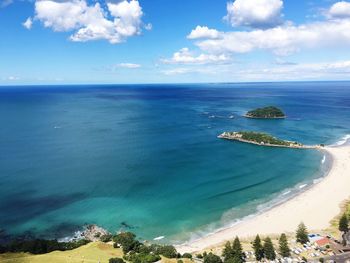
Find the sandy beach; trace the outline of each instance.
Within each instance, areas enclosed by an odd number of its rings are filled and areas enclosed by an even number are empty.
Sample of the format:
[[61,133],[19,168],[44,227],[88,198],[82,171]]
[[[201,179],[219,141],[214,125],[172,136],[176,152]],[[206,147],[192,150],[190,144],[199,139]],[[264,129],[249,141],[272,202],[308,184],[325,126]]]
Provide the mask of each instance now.
[[286,202],[254,217],[245,220],[229,228],[224,229],[194,241],[181,245],[176,248],[181,252],[196,252],[212,246],[218,245],[227,240],[232,240],[235,236],[244,237],[251,237],[257,234],[265,235],[266,234],[273,234],[286,233],[295,231],[299,223],[303,221],[310,230],[318,230],[327,228],[331,220],[341,212],[341,205],[350,195],[349,187],[350,185],[350,146],[340,146],[338,147],[325,147],[324,151],[328,152],[333,158],[333,163],[328,175],[320,182]]

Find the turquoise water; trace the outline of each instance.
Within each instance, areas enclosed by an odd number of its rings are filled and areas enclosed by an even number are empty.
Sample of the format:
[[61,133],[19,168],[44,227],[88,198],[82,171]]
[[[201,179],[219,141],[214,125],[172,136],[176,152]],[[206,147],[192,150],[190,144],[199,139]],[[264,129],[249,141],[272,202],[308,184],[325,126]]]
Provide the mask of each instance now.
[[[223,131],[244,130],[265,131],[282,138],[309,144],[321,143],[334,144],[350,132],[350,82],[325,82],[320,83],[283,83],[179,85],[21,87],[1,87],[0,92],[0,118],[2,123],[0,131],[0,228],[11,234],[22,234],[27,232],[40,236],[61,237],[69,235],[87,223],[95,223],[113,231],[128,228],[144,240],[165,235],[164,242],[181,242],[204,234],[232,223],[241,218],[265,208],[280,199],[289,197],[305,184],[311,185],[315,179],[323,175],[326,163],[322,165],[323,154],[317,151],[258,147],[241,143],[220,140],[215,137]],[[287,120],[254,120],[241,117],[247,110],[264,105],[276,105],[283,108],[288,116]]]

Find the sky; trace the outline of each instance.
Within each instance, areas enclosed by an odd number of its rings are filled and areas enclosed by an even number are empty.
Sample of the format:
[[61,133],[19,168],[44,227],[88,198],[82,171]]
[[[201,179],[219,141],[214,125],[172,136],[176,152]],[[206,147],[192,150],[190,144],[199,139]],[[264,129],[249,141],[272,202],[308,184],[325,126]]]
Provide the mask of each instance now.
[[350,1],[312,0],[176,0],[0,0],[0,85],[92,84],[156,83],[246,82],[265,81],[299,81],[350,80]]

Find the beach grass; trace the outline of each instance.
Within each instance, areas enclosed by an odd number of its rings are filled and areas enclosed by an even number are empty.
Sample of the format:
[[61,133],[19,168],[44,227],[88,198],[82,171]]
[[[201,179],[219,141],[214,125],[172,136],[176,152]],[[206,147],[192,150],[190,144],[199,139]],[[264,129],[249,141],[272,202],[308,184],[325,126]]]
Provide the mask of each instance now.
[[340,236],[341,233],[340,232],[338,228],[339,224],[339,220],[344,213],[348,215],[350,218],[350,200],[346,200],[341,206],[341,212],[335,217],[331,220],[329,229],[328,227],[327,230],[327,232],[332,235],[335,236]]
[[54,251],[50,253],[46,254],[38,255],[34,255],[27,253],[10,253],[0,254],[0,262],[13,263],[48,263],[46,262],[55,263],[68,263],[94,262],[107,263],[110,258],[117,257],[122,257],[123,253],[121,249],[113,248],[113,245],[100,242],[93,242],[73,250],[67,251]]

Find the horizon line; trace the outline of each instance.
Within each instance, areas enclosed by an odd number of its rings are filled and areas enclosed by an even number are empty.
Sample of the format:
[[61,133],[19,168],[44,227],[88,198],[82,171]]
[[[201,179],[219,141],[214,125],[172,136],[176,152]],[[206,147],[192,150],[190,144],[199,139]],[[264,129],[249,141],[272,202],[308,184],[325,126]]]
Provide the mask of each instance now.
[[152,85],[198,85],[205,84],[209,85],[222,84],[259,84],[259,83],[263,84],[268,83],[268,84],[275,83],[315,83],[338,82],[350,82],[350,80],[283,80],[279,81],[248,81],[226,82],[225,81],[219,82],[152,82],[146,83],[148,82],[142,83],[68,83],[56,84],[52,83],[44,84],[0,84],[0,88],[9,87],[32,87],[55,86],[110,86],[128,86],[135,85],[133,86]]

